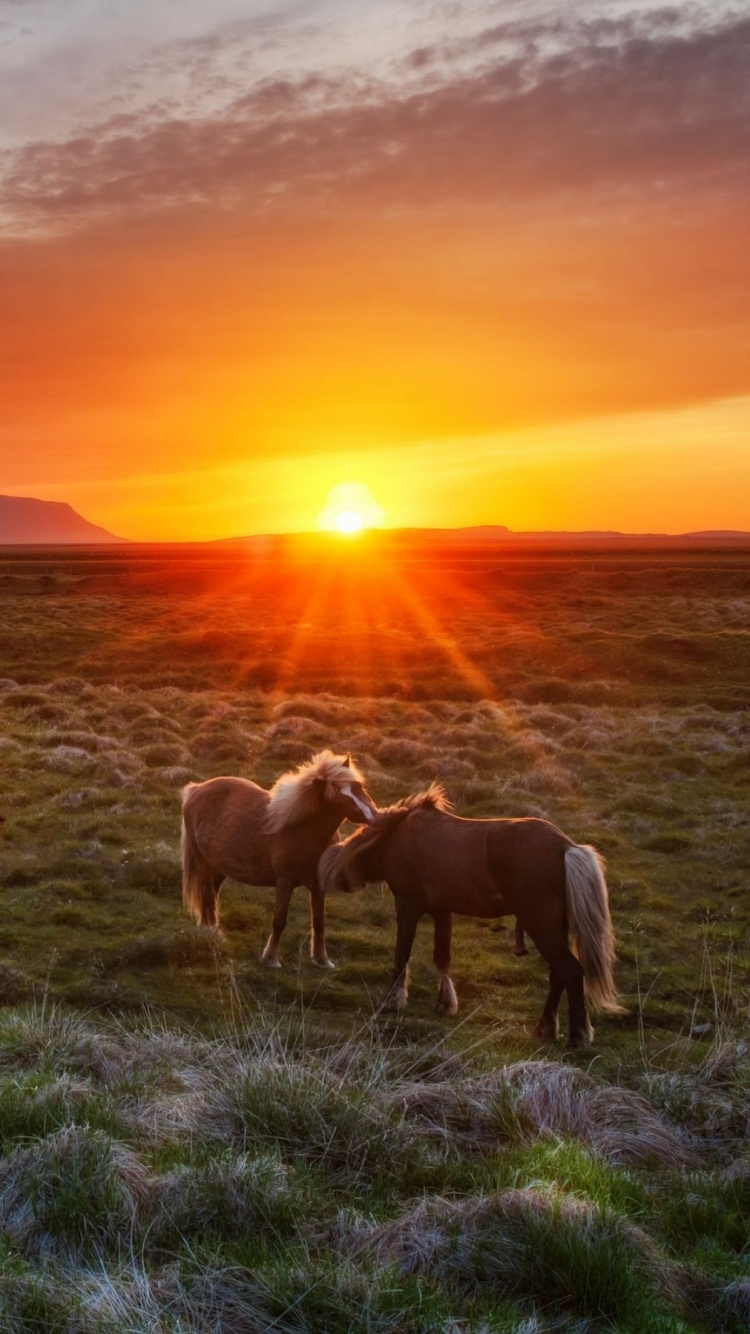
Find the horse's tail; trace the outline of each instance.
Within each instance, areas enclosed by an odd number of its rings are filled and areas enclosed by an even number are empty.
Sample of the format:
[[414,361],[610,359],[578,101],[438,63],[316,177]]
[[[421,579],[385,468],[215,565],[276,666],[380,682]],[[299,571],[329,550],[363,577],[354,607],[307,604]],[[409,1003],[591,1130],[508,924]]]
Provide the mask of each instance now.
[[571,845],[565,852],[566,898],[573,948],[582,966],[586,991],[593,1005],[600,1010],[612,1013],[624,1013],[613,978],[613,967],[615,959],[614,940],[603,860],[595,848],[585,845]]
[[188,784],[182,791],[182,820],[181,839],[182,861],[182,895],[185,906],[194,917],[199,925],[214,927],[218,925],[217,893],[214,874],[200,853],[196,844],[188,803],[194,784]]

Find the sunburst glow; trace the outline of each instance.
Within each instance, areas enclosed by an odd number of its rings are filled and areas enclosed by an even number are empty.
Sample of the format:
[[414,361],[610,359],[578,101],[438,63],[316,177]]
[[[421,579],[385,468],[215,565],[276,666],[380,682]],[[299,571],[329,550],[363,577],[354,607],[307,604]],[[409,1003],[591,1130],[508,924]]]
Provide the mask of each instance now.
[[318,527],[323,530],[335,532],[343,536],[353,536],[368,528],[380,526],[383,520],[384,512],[374,499],[368,488],[362,483],[349,482],[336,485],[329,491],[325,505],[318,517]]

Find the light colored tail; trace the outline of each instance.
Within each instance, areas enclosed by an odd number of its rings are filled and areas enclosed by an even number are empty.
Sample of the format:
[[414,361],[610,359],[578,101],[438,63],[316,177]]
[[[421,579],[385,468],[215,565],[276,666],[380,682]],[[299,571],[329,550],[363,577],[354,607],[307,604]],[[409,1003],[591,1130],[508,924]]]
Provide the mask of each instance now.
[[573,845],[565,851],[566,894],[569,922],[573,948],[583,968],[586,992],[595,1008],[611,1013],[624,1013],[613,978],[613,967],[615,959],[614,940],[604,870],[604,861],[594,847],[586,845]]
[[211,869],[199,853],[186,817],[186,806],[191,784],[183,790],[182,801],[182,824],[181,839],[182,861],[182,897],[187,910],[193,915],[199,925],[215,927],[218,923],[217,894]]

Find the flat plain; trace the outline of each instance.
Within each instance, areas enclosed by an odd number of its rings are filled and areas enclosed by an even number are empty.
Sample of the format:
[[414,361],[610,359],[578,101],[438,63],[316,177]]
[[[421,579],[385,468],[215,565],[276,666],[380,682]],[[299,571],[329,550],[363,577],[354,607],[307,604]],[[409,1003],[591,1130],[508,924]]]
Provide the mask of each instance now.
[[[373,536],[368,540],[77,551],[6,550],[0,554],[0,998],[0,1136],[0,1228],[6,1249],[0,1316],[9,1330],[342,1330],[744,1329],[750,1308],[746,1218],[750,1204],[748,797],[750,793],[750,553],[741,547],[634,550],[440,543]],[[396,934],[389,892],[378,887],[328,904],[331,975],[310,966],[306,893],[297,890],[277,974],[260,965],[273,892],[225,885],[221,938],[192,926],[179,901],[179,792],[184,782],[237,772],[266,785],[323,746],[353,753],[380,805],[440,779],[461,815],[542,815],[605,854],[627,1016],[600,1022],[593,1051],[569,1055],[530,1036],[547,988],[541,959],[512,957],[511,935],[467,918],[456,924],[453,973],[462,1007],[458,1020],[437,1019],[428,922],[417,935],[409,1011],[400,1019],[378,1015]]]

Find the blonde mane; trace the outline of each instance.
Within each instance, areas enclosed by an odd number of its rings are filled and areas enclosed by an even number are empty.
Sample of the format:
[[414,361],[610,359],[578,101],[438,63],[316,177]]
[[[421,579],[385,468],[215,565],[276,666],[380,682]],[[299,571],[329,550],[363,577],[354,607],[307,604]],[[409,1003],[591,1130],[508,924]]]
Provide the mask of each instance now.
[[383,840],[389,838],[396,828],[406,820],[413,812],[426,809],[447,812],[451,811],[452,805],[441,782],[433,781],[427,789],[403,798],[393,805],[379,809],[373,823],[358,830],[342,841],[331,846],[324,852],[319,865],[320,882],[327,892],[335,888],[335,878],[355,866],[355,862]]
[[270,801],[266,817],[266,828],[269,833],[276,833],[315,815],[320,807],[319,794],[315,784],[321,782],[325,783],[325,798],[331,801],[335,795],[335,790],[354,782],[363,783],[363,776],[354,763],[334,754],[329,750],[324,750],[305,763],[279,777],[270,790]]
[[448,797],[444,787],[439,781],[433,780],[426,790],[410,795],[398,802],[396,806],[390,809],[394,810],[405,809],[411,812],[419,809],[430,808],[448,813],[452,808],[452,803]]

